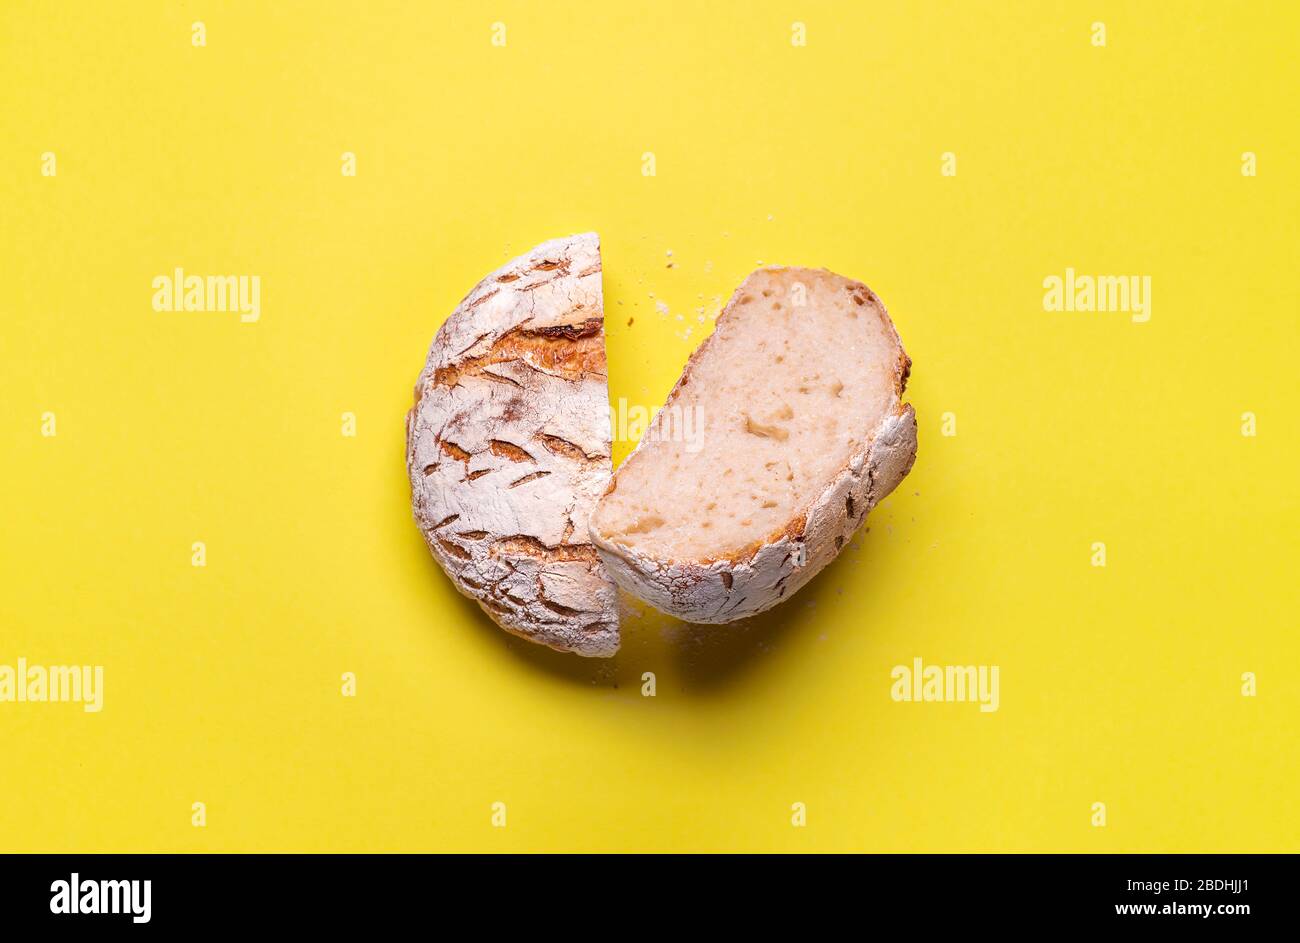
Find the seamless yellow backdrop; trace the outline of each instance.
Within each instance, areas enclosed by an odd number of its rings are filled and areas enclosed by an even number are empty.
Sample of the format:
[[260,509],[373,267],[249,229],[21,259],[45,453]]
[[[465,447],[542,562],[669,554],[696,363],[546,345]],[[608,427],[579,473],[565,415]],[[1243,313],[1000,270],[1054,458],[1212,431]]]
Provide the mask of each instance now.
[[[1300,851],[1297,428],[1297,13],[1294,4],[940,3],[9,3],[0,4],[0,442],[0,663],[104,665],[104,707],[0,703],[0,850],[735,850]],[[544,239],[588,229],[603,237],[611,401],[657,407],[733,287],[760,262],[826,266],[869,283],[888,305],[911,357],[921,445],[915,469],[837,562],[788,604],[741,626],[693,629],[648,612],[627,622],[623,652],[608,664],[556,654],[504,636],[440,575],[410,517],[402,423],[430,338],[479,276]],[[1001,709],[891,701],[890,669],[913,661],[1000,666]],[[153,311],[151,281],[174,270],[261,277],[261,317]],[[1151,276],[1151,317],[1043,310],[1043,279],[1066,272]],[[193,542],[206,544],[206,567],[191,566]]]

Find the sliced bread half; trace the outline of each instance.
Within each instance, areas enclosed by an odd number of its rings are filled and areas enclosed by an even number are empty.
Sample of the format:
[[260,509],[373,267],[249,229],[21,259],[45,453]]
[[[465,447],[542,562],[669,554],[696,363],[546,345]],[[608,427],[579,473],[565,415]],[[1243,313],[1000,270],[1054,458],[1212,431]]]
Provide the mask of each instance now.
[[684,372],[638,446],[617,471],[591,518],[591,538],[616,583],[664,612],[692,622],[723,623],[750,616],[789,598],[838,554],[871,509],[895,488],[913,465],[917,425],[912,407],[901,402],[911,365],[882,302],[867,286],[822,269],[766,268],[752,273],[734,294],[709,337],[689,359]]
[[476,601],[504,630],[553,648],[588,656],[611,656],[619,646],[617,592],[588,537],[588,515],[611,476],[610,432],[599,242],[594,232],[546,242],[482,279],[439,329],[415,388],[415,404],[407,418],[407,455],[414,515],[432,553],[460,591]]

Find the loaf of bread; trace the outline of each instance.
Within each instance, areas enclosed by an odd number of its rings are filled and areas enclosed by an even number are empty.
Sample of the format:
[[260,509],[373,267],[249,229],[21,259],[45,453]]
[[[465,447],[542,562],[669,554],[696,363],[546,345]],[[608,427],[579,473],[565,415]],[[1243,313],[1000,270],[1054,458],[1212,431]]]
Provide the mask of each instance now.
[[415,389],[415,403],[407,418],[407,458],[415,520],[434,556],[462,593],[474,600],[506,631],[556,649],[589,656],[611,656],[619,646],[617,592],[588,537],[588,516],[611,476],[611,456],[600,253],[595,233],[546,242],[487,276],[467,295],[438,331]]
[[881,301],[867,286],[824,270],[767,267],[751,274],[731,298],[712,334],[689,359],[684,372],[638,446],[617,471],[591,518],[591,538],[616,583],[662,611],[691,622],[722,623],[753,615],[789,598],[838,554],[872,508],[896,487],[913,465],[917,426],[912,406],[901,403],[911,364]]

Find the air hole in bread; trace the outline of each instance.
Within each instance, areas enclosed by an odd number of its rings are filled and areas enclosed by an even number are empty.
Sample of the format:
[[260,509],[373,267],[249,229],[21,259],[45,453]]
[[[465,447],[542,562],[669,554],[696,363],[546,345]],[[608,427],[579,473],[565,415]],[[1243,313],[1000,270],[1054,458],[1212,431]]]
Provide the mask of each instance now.
[[636,520],[622,531],[628,535],[633,535],[647,533],[663,526],[665,522],[663,518],[655,514],[646,514]]
[[746,414],[745,421],[745,430],[752,435],[782,441],[789,439],[789,430],[778,425],[761,423]]

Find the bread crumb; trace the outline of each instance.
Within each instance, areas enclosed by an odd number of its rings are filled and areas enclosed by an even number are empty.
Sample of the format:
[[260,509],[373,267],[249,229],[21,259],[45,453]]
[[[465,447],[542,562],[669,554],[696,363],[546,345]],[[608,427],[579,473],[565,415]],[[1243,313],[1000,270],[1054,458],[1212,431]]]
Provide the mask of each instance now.
[[634,317],[630,317],[627,321],[627,326],[630,327],[633,325],[634,321]]

